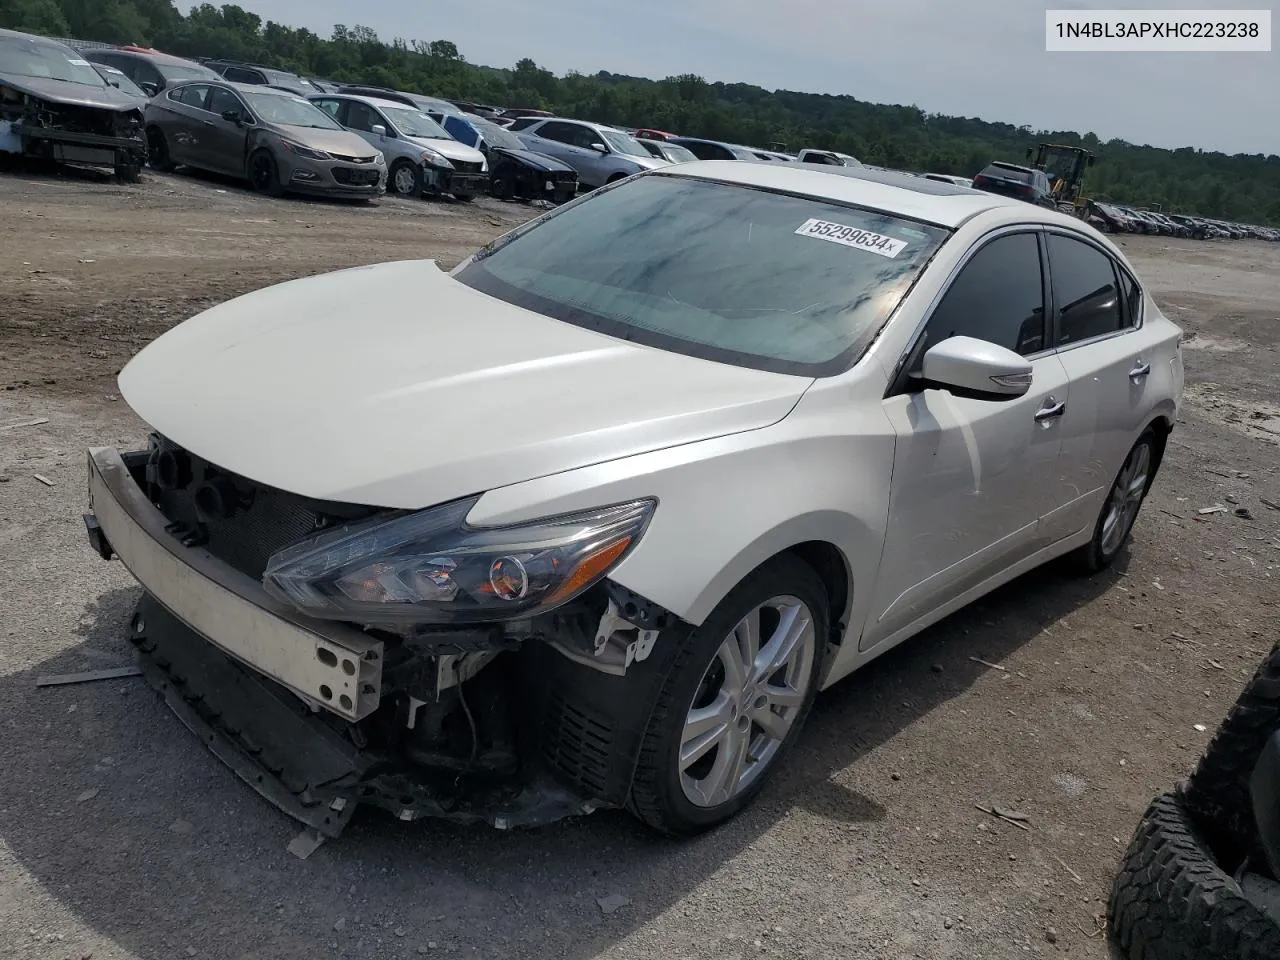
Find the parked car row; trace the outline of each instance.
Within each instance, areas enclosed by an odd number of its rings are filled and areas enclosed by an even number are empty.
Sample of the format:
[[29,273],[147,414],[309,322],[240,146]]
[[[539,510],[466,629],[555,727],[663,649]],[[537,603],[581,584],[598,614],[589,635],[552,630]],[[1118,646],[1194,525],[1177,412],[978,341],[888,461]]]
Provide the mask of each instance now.
[[1228,222],[1180,214],[1169,214],[1094,200],[1088,203],[1087,220],[1105,233],[1137,233],[1195,239],[1255,239],[1280,242],[1280,229]]

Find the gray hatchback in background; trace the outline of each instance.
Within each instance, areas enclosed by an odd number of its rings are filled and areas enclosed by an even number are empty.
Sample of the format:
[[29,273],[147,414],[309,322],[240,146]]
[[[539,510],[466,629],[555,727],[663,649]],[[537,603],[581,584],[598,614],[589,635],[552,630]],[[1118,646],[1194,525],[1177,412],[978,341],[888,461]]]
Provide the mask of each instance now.
[[357,135],[346,130],[305,98],[272,88],[219,81],[189,83],[175,86],[148,102],[145,115],[149,165],[165,171],[181,164],[248,179],[256,191],[277,197],[287,191],[354,197],[376,197],[386,190],[386,165],[383,155]]

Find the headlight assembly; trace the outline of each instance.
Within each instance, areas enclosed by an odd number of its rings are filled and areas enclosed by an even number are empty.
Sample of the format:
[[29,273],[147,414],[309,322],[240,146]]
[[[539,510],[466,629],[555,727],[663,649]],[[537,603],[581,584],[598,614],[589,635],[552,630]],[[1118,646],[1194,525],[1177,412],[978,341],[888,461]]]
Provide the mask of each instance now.
[[573,599],[608,573],[642,536],[656,502],[643,500],[511,526],[474,528],[464,522],[478,497],[417,512],[336,530],[281,550],[270,558],[262,579],[266,590],[309,616],[372,624],[467,623],[507,620],[543,613]]
[[328,153],[310,148],[298,143],[282,138],[281,143],[284,148],[295,155],[308,159],[321,161],[333,159]]
[[433,166],[444,169],[453,169],[453,165],[444,155],[432,150],[423,150],[421,154],[421,160],[426,163]]

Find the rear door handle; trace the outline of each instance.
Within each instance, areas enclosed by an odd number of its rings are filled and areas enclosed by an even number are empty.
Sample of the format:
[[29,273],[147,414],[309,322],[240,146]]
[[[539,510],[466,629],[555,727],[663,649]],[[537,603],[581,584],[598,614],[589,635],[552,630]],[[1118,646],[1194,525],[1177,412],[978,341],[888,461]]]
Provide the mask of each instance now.
[[1034,418],[1037,422],[1044,422],[1064,415],[1066,408],[1066,402],[1056,402],[1052,396],[1046,399],[1044,405],[1035,413]]
[[1135,382],[1149,375],[1151,370],[1150,364],[1139,359],[1128,373],[1129,378]]

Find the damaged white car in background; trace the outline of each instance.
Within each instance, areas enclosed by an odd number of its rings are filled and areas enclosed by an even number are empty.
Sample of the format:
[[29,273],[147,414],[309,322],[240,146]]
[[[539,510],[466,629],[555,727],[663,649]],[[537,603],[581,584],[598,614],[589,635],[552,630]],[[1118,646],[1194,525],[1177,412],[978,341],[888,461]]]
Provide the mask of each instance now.
[[155,432],[145,451],[91,450],[89,538],[103,558],[120,557],[146,589],[131,626],[145,673],[178,715],[256,790],[298,819],[336,836],[358,806],[512,827],[609,806],[627,808],[659,831],[687,835],[725,820],[746,805],[779,766],[817,692],[938,619],[1032,567],[1069,552],[1089,571],[1108,565],[1122,549],[1165,450],[1183,383],[1178,331],[1147,296],[1122,252],[1089,226],[1052,211],[926,179],[869,170],[702,162],[639,175],[570,203],[493,242],[447,275],[430,262],[389,263],[284,283],[217,306],[179,325],[139,352],[118,378],[122,395]]

